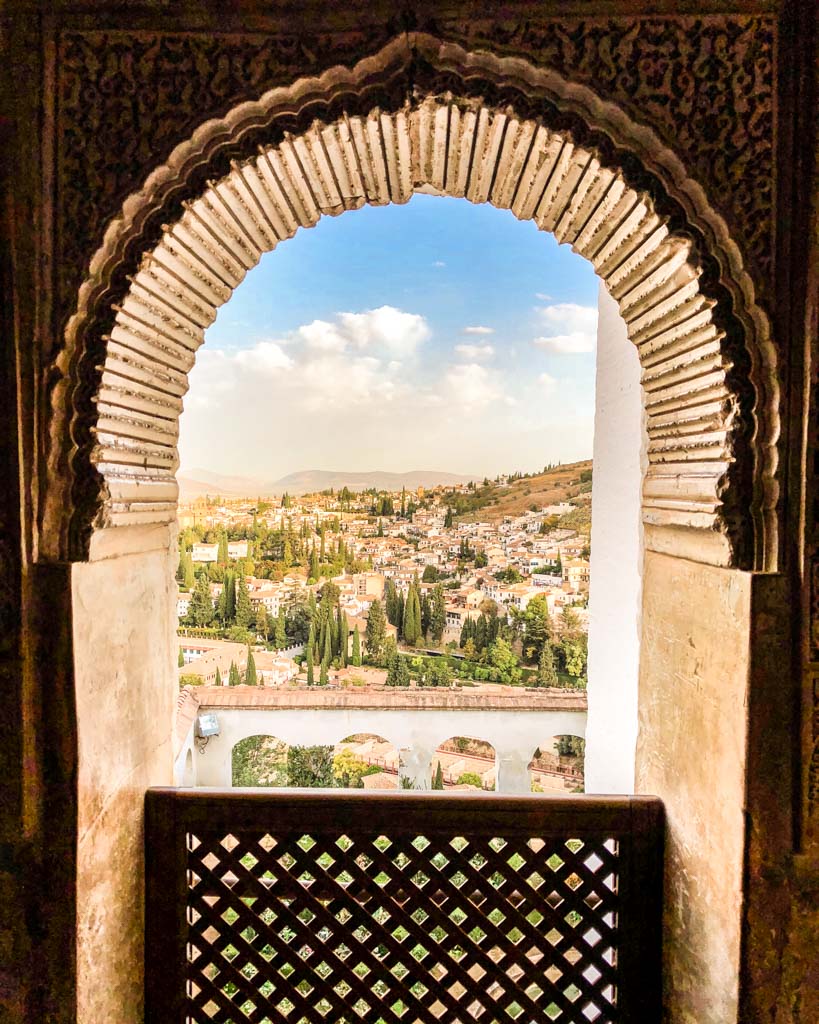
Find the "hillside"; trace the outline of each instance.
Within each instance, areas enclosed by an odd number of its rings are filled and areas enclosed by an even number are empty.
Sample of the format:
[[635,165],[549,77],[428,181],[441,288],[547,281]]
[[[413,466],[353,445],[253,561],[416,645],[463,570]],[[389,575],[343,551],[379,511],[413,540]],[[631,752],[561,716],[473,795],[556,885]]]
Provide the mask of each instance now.
[[591,512],[591,490],[589,482],[580,483],[580,474],[592,470],[592,460],[558,466],[547,472],[518,480],[505,487],[492,484],[487,488],[479,488],[482,507],[465,513],[458,517],[459,521],[467,522],[472,521],[497,522],[508,516],[520,515],[534,506],[538,508],[570,501],[574,502],[579,507],[566,515],[562,524],[584,533],[590,532]]

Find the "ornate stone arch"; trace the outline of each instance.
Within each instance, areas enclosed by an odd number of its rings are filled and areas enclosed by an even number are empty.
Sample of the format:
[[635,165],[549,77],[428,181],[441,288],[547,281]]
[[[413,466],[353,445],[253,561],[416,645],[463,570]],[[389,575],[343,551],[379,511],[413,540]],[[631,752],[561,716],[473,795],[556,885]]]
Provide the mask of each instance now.
[[767,320],[755,303],[753,285],[725,225],[676,157],[650,132],[584,88],[521,60],[465,51],[428,35],[406,34],[351,69],[337,67],[239,106],[222,120],[206,122],[126,201],[90,265],[59,363],[49,434],[49,463],[39,551],[47,557],[83,558],[93,528],[170,522],[176,515],[176,425],[194,355],[215,312],[258,259],[303,226],[367,203],[405,202],[418,189],[507,207],[563,240],[591,262],[617,300],[642,362],[650,446],[643,505],[648,545],[720,564],[772,569],[776,560],[776,455],[778,394]]

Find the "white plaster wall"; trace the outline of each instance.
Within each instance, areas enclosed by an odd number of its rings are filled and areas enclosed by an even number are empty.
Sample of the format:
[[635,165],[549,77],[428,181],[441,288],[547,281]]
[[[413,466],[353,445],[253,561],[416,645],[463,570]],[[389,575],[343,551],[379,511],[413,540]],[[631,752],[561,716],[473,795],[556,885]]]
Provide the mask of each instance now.
[[148,786],[172,784],[172,725],[174,709],[177,646],[175,636],[175,527],[144,531],[103,531],[94,538],[92,561],[72,567],[73,635],[79,749],[77,926],[78,1024],[138,1024],[142,1021],[143,963],[143,803]]
[[601,281],[599,285],[593,471],[593,514],[591,540],[590,619],[588,677],[589,703],[585,768],[587,793],[633,793],[638,717],[638,693],[642,580],[644,556],[640,504],[647,445],[637,349],[629,340],[616,303]]
[[220,735],[210,739],[202,752],[195,751],[195,779],[198,786],[231,786],[232,747],[241,740],[254,735],[274,736],[290,745],[334,744],[354,733],[371,733],[383,737],[397,748],[406,767],[401,773],[427,788],[433,755],[439,744],[454,736],[461,735],[486,741],[495,748],[498,771],[498,792],[527,794],[530,789],[528,765],[536,749],[549,737],[565,734],[584,736],[586,727],[586,711],[431,711],[352,709],[243,710],[214,708],[220,725]]

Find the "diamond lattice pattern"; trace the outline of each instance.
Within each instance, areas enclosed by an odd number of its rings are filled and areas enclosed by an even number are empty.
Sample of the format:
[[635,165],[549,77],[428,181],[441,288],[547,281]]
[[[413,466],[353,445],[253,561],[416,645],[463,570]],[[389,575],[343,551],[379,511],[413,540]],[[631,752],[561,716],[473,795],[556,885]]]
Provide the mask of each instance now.
[[303,835],[237,834],[188,834],[188,1019],[191,1024],[438,1024],[559,1022],[563,1024],[616,1024],[617,1016],[618,846],[616,839],[397,835],[326,834],[315,832]]

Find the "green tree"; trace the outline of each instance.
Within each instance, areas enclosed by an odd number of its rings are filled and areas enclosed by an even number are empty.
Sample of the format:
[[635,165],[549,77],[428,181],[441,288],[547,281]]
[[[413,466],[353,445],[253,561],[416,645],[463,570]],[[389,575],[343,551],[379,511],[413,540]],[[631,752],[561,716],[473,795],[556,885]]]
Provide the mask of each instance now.
[[320,575],[319,561],[315,546],[314,544],[311,548],[309,567],[309,574],[310,578],[317,581]]
[[287,645],[286,622],[283,609],[276,618],[274,628],[274,643],[277,649],[284,649]]
[[178,655],[178,667],[182,669],[185,665],[184,655],[182,650],[180,647]]
[[258,681],[254,655],[252,650],[248,647],[246,671],[245,674],[245,683],[250,686],[254,686],[258,685]]
[[508,642],[503,637],[498,637],[491,645],[489,649],[489,662],[496,671],[502,682],[512,682],[519,673],[517,666],[517,659]]
[[322,686],[327,686],[329,682],[328,665],[326,661],[322,659],[320,669],[319,684]]
[[404,609],[403,624],[402,630],[405,642],[411,646],[416,646],[421,638],[422,634],[421,609],[417,587],[414,582],[410,585]]
[[215,686],[222,686],[223,684],[220,669],[217,664],[215,679]]
[[535,685],[539,687],[552,687],[558,685],[558,677],[555,669],[553,652],[550,642],[545,642],[542,647],[535,679]]
[[381,602],[376,598],[371,605],[368,613],[365,634],[365,640],[367,655],[376,664],[380,663],[386,639],[386,619]]
[[333,658],[333,624],[332,615],[323,623],[323,634],[322,655],[321,659],[323,663],[330,664]]
[[586,669],[587,655],[587,641],[584,635],[579,637],[567,637],[563,639],[562,645],[566,670],[567,674],[577,679],[583,677]]
[[340,647],[340,663],[342,667],[346,667],[348,663],[349,639],[349,626],[346,613],[342,613],[340,617],[339,633],[340,635],[339,643]]
[[352,657],[351,662],[353,666],[360,667],[361,663],[361,644],[358,626],[356,626],[353,636],[352,651]]
[[425,566],[422,576],[422,582],[437,582],[440,575],[438,568],[431,564]]
[[184,548],[181,553],[177,577],[185,589],[190,591],[195,584],[195,573],[190,549]]
[[270,626],[268,615],[263,603],[259,600],[256,612],[255,621],[255,627],[258,634],[266,640],[268,639]]
[[227,566],[229,562],[228,543],[228,539],[225,531],[221,530],[219,534],[217,553],[217,565]]
[[210,592],[210,585],[207,573],[201,572],[197,578],[192,595],[189,608],[188,617],[192,624],[199,627],[209,626],[214,617],[214,610]]
[[439,759],[431,787],[432,790],[440,791],[444,790],[443,772],[440,760]]
[[312,687],[315,683],[314,670],[313,644],[309,644],[307,648],[306,659],[306,663],[307,685]]
[[240,575],[236,584],[236,606],[235,617],[236,625],[242,628],[247,629],[253,621],[253,610],[244,576]]
[[287,752],[287,778],[290,786],[308,788],[329,788],[334,786],[333,761],[333,747],[328,745],[318,745],[316,746],[290,746]]
[[386,615],[389,623],[400,627],[400,622],[398,618],[398,593],[392,578],[386,581],[384,594]]
[[235,662],[231,661],[229,672],[228,683],[229,686],[235,686],[240,685],[241,681],[240,674]]
[[458,785],[469,785],[481,789],[483,785],[481,777],[478,773],[468,771],[463,773],[458,777],[457,782]]
[[430,623],[429,633],[431,642],[435,644],[440,644],[446,624],[446,614],[444,592],[441,584],[437,584],[433,589],[432,595]]

